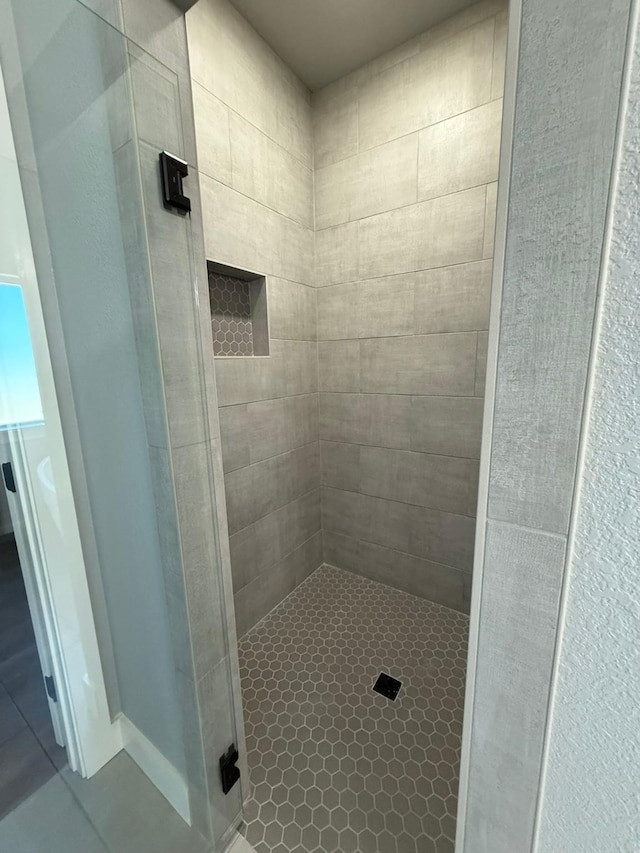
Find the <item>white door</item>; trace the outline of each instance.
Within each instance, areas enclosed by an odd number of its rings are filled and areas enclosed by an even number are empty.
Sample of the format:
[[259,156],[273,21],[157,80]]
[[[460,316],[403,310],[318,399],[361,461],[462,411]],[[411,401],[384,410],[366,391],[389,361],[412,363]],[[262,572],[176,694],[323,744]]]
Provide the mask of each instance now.
[[[40,538],[37,534],[37,519],[33,517],[30,497],[23,501],[23,494],[27,488],[28,479],[24,467],[23,455],[20,448],[22,438],[20,429],[9,429],[0,438],[0,463],[3,467],[3,475],[11,521],[17,547],[43,678],[43,689],[46,693],[56,742],[61,746],[65,746],[64,723],[60,711],[53,669],[53,662],[47,637],[46,625],[38,591],[37,576],[43,572],[43,568],[36,569],[34,561],[40,558]],[[39,425],[31,428],[34,438],[40,438],[44,427]],[[31,436],[27,433],[26,442],[30,444]],[[47,462],[49,457],[43,457],[41,462]]]

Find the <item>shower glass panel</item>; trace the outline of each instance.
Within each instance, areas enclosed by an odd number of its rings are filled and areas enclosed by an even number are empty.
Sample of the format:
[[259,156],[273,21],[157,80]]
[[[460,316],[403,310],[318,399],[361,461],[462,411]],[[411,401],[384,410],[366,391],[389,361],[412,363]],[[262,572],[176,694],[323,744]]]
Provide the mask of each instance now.
[[[198,439],[175,426],[167,389],[175,378],[162,333],[170,306],[161,277],[170,268],[174,293],[181,293],[180,320],[200,340],[199,286],[207,296],[206,269],[196,259],[190,219],[162,208],[157,155],[163,148],[184,157],[177,76],[77,0],[0,0],[0,164],[2,168],[1,223],[12,223],[0,233],[0,283],[20,302],[25,332],[21,345],[43,404],[35,417],[16,414],[26,383],[18,380],[15,348],[0,347],[5,431],[14,437],[10,447],[0,442],[1,457],[18,469],[21,488],[12,498],[31,518],[32,535],[18,557],[11,534],[0,541],[0,576],[10,578],[27,637],[29,613],[42,606],[48,614],[39,644],[58,664],[61,719],[49,711],[42,660],[30,645],[2,644],[0,663],[0,850],[125,852],[222,851],[242,813],[241,785],[223,795],[218,764],[221,754],[242,735],[236,729],[237,692],[227,637],[228,624],[219,547],[198,551],[179,515],[188,490],[197,483],[214,534],[217,501],[210,449],[216,423],[207,410],[205,367],[196,346],[190,403],[200,414]],[[62,528],[53,552],[47,531],[55,526],[56,510],[63,496],[76,524],[82,578],[73,580],[66,558],[72,537]],[[83,580],[90,605],[95,656],[87,663],[81,632],[74,631],[85,615],[74,584]],[[193,642],[194,611],[209,627],[206,668]],[[24,586],[28,561],[37,561],[42,585],[26,603]],[[185,480],[185,468],[195,447],[202,464]],[[58,606],[60,589],[67,590],[70,611]],[[24,452],[25,434],[43,439]]]

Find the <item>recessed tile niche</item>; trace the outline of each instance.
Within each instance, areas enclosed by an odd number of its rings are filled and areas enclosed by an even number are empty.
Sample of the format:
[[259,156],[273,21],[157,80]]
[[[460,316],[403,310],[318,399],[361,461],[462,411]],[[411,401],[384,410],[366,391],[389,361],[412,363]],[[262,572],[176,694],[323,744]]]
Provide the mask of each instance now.
[[269,343],[266,280],[261,276],[214,262],[208,261],[208,278],[213,344],[213,353],[215,357],[241,357],[269,355]]

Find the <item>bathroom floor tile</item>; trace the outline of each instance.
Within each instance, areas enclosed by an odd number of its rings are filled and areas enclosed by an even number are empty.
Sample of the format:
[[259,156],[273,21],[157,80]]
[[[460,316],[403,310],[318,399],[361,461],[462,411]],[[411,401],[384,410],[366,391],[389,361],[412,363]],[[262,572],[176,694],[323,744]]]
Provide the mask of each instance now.
[[[246,837],[259,853],[446,853],[453,852],[464,694],[468,616],[347,572],[323,565],[239,642],[252,797],[246,811]],[[381,672],[402,682],[395,702],[372,690]]]

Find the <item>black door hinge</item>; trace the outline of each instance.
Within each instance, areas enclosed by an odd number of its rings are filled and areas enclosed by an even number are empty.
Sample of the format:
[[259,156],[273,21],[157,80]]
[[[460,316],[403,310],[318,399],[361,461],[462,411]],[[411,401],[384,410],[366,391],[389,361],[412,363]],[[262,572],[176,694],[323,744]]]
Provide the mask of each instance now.
[[183,178],[188,177],[188,163],[164,151],[159,154],[161,178],[162,182],[163,202],[165,209],[176,210],[181,216],[191,211],[191,201],[183,192]]
[[50,699],[55,702],[58,702],[58,698],[54,680],[53,676],[49,676],[45,675],[44,680],[47,693]]
[[14,493],[17,491],[13,472],[11,462],[2,463],[2,472],[5,485],[6,489]]
[[236,766],[239,755],[235,744],[232,744],[220,759],[220,768],[223,793],[226,795],[240,778],[240,769]]

